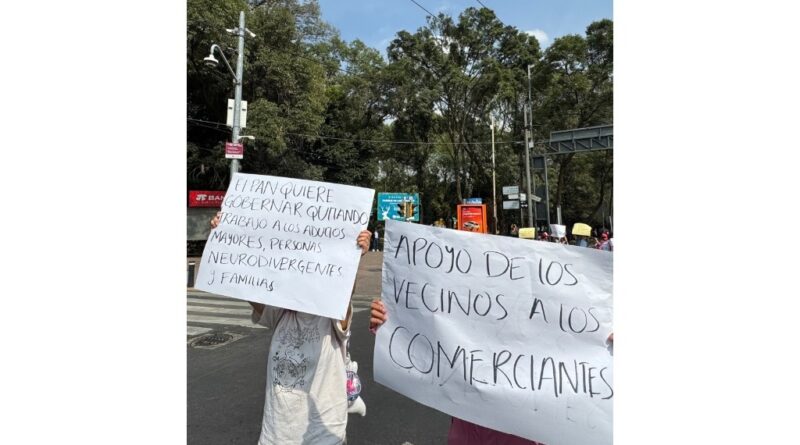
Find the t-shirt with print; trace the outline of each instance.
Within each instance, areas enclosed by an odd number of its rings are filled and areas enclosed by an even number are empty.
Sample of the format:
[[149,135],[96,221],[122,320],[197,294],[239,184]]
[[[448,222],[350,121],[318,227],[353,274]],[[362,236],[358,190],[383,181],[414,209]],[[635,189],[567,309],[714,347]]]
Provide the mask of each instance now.
[[268,354],[266,392],[262,429],[258,445],[287,445],[302,444],[337,445],[344,443],[347,420],[347,406],[346,377],[344,357],[345,343],[349,335],[350,319],[347,323],[348,331],[342,330],[340,321],[300,312],[267,306],[259,320],[253,312],[253,321],[273,329],[272,340]]

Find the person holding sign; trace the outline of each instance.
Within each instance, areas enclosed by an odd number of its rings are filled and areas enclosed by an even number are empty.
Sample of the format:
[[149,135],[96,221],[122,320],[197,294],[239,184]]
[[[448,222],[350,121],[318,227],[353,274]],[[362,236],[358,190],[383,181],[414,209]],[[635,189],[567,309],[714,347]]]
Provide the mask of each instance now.
[[[339,445],[345,443],[348,409],[346,365],[346,343],[349,338],[352,315],[352,304],[348,308],[345,319],[339,320],[271,306],[251,301],[253,322],[267,327],[273,330],[267,365],[267,386],[264,411],[259,445]],[[363,256],[369,249],[371,232],[362,230],[356,240]],[[220,213],[210,223],[215,228],[220,224]]]

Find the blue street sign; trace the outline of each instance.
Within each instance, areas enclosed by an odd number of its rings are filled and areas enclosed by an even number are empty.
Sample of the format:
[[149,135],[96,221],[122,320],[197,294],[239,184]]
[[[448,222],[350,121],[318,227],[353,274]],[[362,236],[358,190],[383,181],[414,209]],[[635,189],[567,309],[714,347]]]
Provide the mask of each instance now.
[[397,193],[378,193],[377,198],[377,217],[378,221],[383,221],[389,219],[393,220],[419,222],[420,204],[419,194]]

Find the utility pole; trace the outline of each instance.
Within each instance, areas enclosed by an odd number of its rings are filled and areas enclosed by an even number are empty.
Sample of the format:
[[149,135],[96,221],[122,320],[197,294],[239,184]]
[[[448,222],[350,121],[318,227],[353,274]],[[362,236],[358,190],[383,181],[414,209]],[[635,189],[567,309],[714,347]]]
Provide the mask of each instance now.
[[526,182],[526,197],[528,209],[528,227],[534,227],[533,215],[531,178],[530,165],[530,147],[532,139],[532,114],[530,117],[530,125],[528,116],[531,103],[530,78],[530,69],[531,65],[527,65],[528,84],[529,88],[528,103],[524,110],[525,124],[525,160]]
[[[239,143],[241,108],[242,86],[244,46],[245,24],[245,16],[244,11],[240,11],[239,22],[239,27],[235,30],[238,37],[238,49],[235,78],[236,84],[235,90],[232,135],[232,143]],[[231,159],[231,181],[235,175],[240,169],[240,164],[238,159]]]
[[494,135],[495,125],[493,116],[490,116],[491,122],[490,126],[491,130],[492,146],[492,167],[493,189],[493,211],[495,234],[499,234],[498,226],[497,209],[496,200],[497,196],[496,189],[496,176],[495,153],[495,139]]
[[[240,11],[239,22],[238,28],[232,29],[227,29],[226,31],[238,37],[238,46],[236,70],[232,69],[222,49],[216,44],[211,45],[209,57],[204,58],[204,63],[210,67],[216,67],[219,62],[214,56],[215,49],[222,58],[229,71],[234,76],[235,91],[232,127],[232,143],[236,144],[243,138],[240,136],[241,126],[241,113],[243,77],[244,43],[245,31],[252,37],[256,37],[255,34],[245,28],[245,16],[244,11]],[[238,159],[232,158],[230,168],[232,178],[240,169],[240,164]],[[244,136],[245,138],[254,139],[252,136]]]

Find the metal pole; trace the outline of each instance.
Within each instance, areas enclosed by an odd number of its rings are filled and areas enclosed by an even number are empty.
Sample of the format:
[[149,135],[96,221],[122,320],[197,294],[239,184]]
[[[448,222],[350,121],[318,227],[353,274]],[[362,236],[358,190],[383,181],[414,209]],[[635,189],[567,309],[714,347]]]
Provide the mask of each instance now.
[[193,288],[195,283],[195,269],[196,263],[194,262],[189,262],[188,266],[187,275],[187,287],[189,288]]
[[[519,227],[525,227],[523,213],[523,206],[521,205],[521,201],[519,197],[520,187],[517,187],[517,198],[519,213]],[[519,175],[517,184],[522,184],[523,182],[522,173],[520,168]],[[522,157],[522,153],[519,156],[519,162],[521,163],[523,162]]]
[[544,195],[546,215],[548,227],[550,223],[549,202],[549,188],[547,170],[548,172],[548,157],[544,154],[544,171],[545,191]]
[[[234,104],[233,124],[232,133],[232,143],[239,143],[241,105],[243,68],[244,46],[245,22],[245,16],[244,11],[240,11],[239,22],[239,26],[237,30],[238,40],[238,49],[236,69],[236,81]],[[238,159],[231,159],[231,182],[234,175],[240,170],[240,164]]]
[[[532,108],[531,87],[531,76],[530,71],[532,64],[527,64],[528,88],[528,104],[530,120],[530,128],[531,132],[530,141],[530,145],[533,146],[535,139],[533,135],[533,112]],[[533,209],[534,221],[538,226],[538,217],[537,204],[533,204]],[[535,173],[531,178],[532,186],[532,190],[535,191],[536,189]],[[529,209],[532,203],[529,200]]]
[[[533,121],[532,114],[531,91],[531,84],[530,69],[532,65],[527,65],[528,87],[528,107],[526,107],[525,119],[526,137],[525,145],[527,188],[527,194],[526,194],[528,209],[528,217],[529,227],[533,227],[534,223],[533,218],[535,210],[532,205],[531,175],[530,170],[530,147],[532,139],[532,128]],[[530,119],[527,118],[528,114],[530,114]]]
[[499,234],[498,226],[497,209],[496,201],[497,195],[496,191],[495,152],[495,145],[494,130],[495,126],[493,117],[491,117],[491,125],[490,123],[492,138],[492,165],[493,187],[493,212],[494,220],[495,234]]
[[529,146],[530,132],[528,124],[528,110],[527,106],[524,110],[525,122],[525,160],[526,182],[526,197],[528,208],[527,212],[528,216],[528,227],[533,227],[533,221],[531,187],[530,158]]

